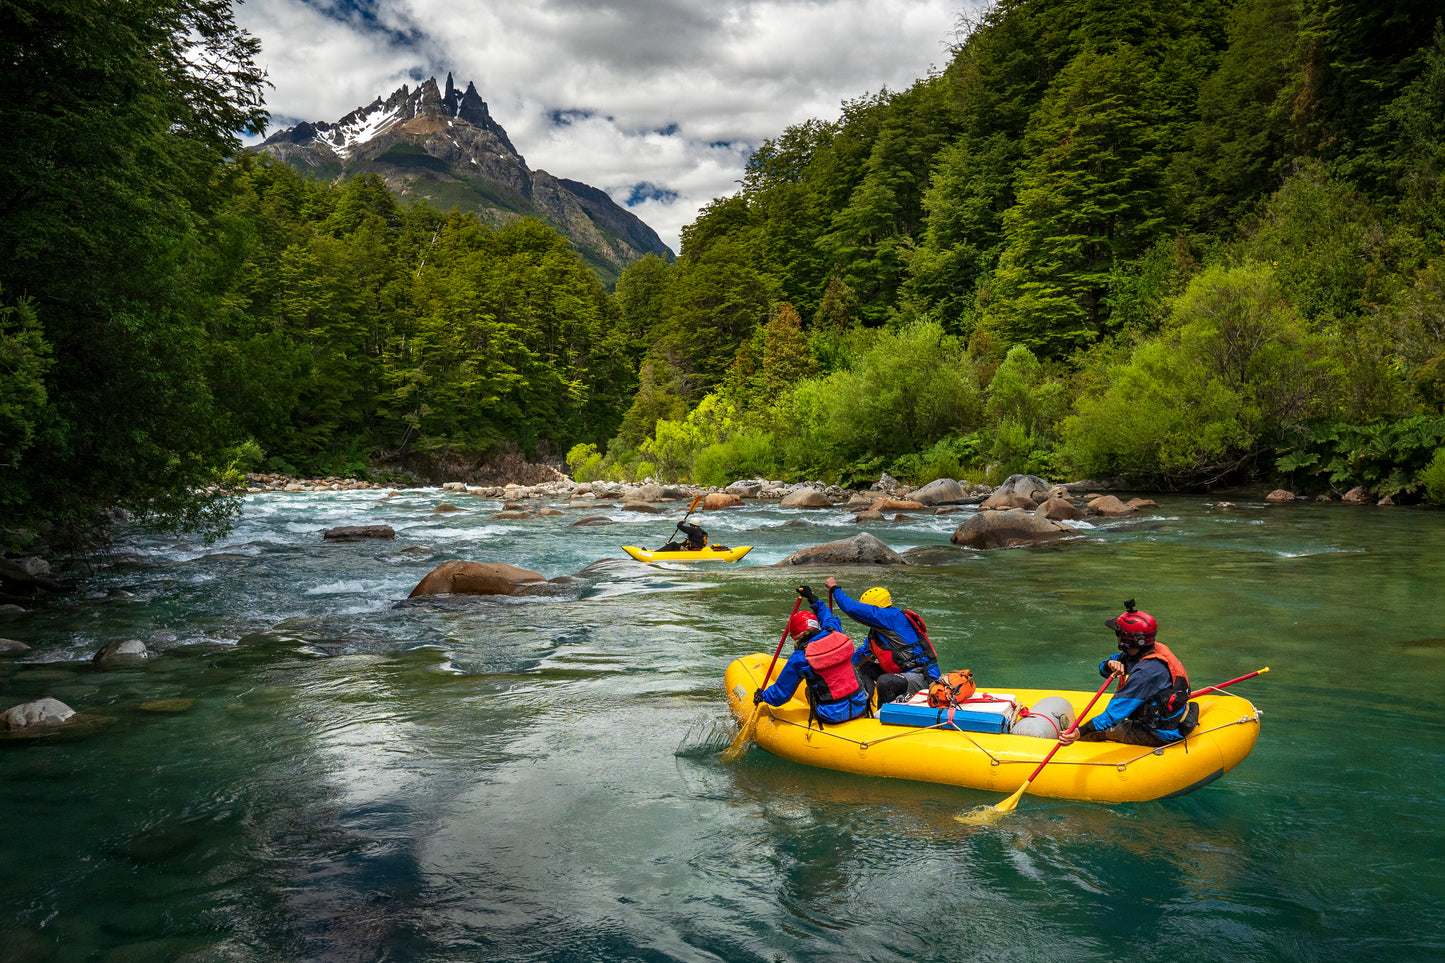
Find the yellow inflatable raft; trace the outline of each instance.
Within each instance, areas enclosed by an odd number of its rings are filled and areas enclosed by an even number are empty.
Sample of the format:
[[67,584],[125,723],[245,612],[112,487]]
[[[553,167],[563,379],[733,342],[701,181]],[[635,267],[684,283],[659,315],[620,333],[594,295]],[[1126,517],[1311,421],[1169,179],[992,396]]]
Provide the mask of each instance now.
[[751,550],[752,546],[707,546],[699,551],[651,551],[635,546],[623,546],[623,550],[636,560],[643,562],[681,562],[685,563],[717,561],[724,562],[732,562],[742,558]]
[[[809,726],[809,712],[801,686],[793,699],[778,708],[761,704],[755,734],[756,743],[769,753],[798,763],[859,774],[927,781],[1012,795],[1056,744],[1054,739],[994,732],[960,731],[945,724],[926,727],[887,725],[872,717],[819,728],[816,722]],[[1031,795],[1101,802],[1140,802],[1183,795],[1215,781],[1240,763],[1251,752],[1260,731],[1260,713],[1249,701],[1226,693],[1212,693],[1194,698],[1200,709],[1199,725],[1185,740],[1158,749],[1108,742],[1078,742],[1060,749],[1027,790]],[[730,709],[741,725],[753,714],[752,694],[761,684],[772,656],[758,653],[735,660],[726,670],[725,681]],[[1077,715],[1096,693],[1086,691],[1019,689],[1009,691],[1021,705],[1031,706],[1049,695],[1066,698]],[[1106,695],[1089,715],[1097,715],[1107,703]]]

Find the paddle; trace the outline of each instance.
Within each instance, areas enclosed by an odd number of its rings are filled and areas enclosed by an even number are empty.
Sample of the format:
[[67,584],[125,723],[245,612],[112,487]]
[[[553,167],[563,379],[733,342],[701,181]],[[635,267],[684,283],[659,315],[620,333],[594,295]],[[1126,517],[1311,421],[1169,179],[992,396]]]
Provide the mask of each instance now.
[[[678,521],[672,534],[675,535],[679,533],[682,525],[704,499],[704,494],[698,493],[691,501],[685,514],[682,519]],[[672,542],[672,536],[669,536],[667,542]]]
[[[958,821],[976,825],[982,825],[992,822],[1002,815],[1013,810],[1030,784],[1063,744],[1058,741],[1053,748],[1025,783],[1010,797],[994,807],[979,807],[969,813],[955,817]],[[1271,668],[1267,667],[1224,682],[1195,691],[1190,698],[1212,691],[1219,691],[1236,683],[1250,679],[1269,672]],[[1076,729],[1079,721],[1086,715],[1094,703],[1113,680],[1112,676],[1104,684],[1068,731]]]
[[[955,816],[956,821],[977,825],[985,825],[1014,810],[1021,798],[1034,780],[1064,744],[1060,739],[1053,747],[1025,782],[1011,796],[994,806],[977,807],[969,813]],[[1066,732],[1073,732],[1095,703],[1114,680],[1123,676],[1110,675]]]
[[1270,668],[1267,666],[1261,669],[1219,684],[1195,691],[1192,695],[1197,696],[1207,692],[1221,690],[1226,687],[1234,684],[1238,682],[1244,681],[1269,672]]
[[[755,703],[752,713],[722,756],[724,761],[733,761],[743,753],[753,738],[761,708],[761,703]],[[784,630],[762,683],[762,687],[766,687],[772,671],[775,666],[788,633],[787,624]],[[790,614],[789,623],[793,615],[797,613],[802,601],[801,595]]]

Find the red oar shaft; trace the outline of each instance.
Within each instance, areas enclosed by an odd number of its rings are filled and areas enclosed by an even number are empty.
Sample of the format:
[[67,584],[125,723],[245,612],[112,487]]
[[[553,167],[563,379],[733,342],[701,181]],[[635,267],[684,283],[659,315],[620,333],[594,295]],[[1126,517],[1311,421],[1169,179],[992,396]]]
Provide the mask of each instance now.
[[[1093,697],[1067,730],[1066,733],[1075,731],[1080,722],[1102,695],[1109,685],[1113,683],[1117,677],[1110,675],[1104,682]],[[1056,741],[1055,745],[1028,778],[1024,785],[1031,784],[1056,753],[1063,745],[1063,741]]]
[[1249,673],[1228,681],[1211,686],[1195,691],[1192,695],[1197,696],[1212,691],[1217,691],[1236,683],[1250,679],[1270,671],[1267,666],[1259,670]]

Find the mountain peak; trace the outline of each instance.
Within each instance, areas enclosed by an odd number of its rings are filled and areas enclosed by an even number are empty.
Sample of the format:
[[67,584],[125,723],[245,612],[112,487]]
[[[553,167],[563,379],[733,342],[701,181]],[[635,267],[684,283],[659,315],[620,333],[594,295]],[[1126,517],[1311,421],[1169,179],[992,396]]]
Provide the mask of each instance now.
[[605,280],[614,280],[627,264],[650,253],[669,258],[673,255],[650,227],[598,189],[528,168],[470,80],[460,93],[450,71],[442,87],[433,76],[413,89],[405,84],[384,99],[379,97],[334,122],[304,122],[269,136],[257,149],[313,176],[339,180],[365,173],[377,174],[400,198],[424,200],[444,210],[454,207],[475,211],[493,227],[526,215],[541,218],[558,230]]
[[412,91],[405,83],[384,100],[378,96],[372,103],[355,109],[335,123],[307,122],[277,132],[266,139],[262,145],[301,144],[313,141],[344,159],[359,147],[409,121],[432,119],[464,122],[494,135],[508,152],[520,158],[505,131],[490,115],[488,108],[470,80],[463,94],[457,93],[452,74],[448,71],[444,94],[433,77],[429,78]]

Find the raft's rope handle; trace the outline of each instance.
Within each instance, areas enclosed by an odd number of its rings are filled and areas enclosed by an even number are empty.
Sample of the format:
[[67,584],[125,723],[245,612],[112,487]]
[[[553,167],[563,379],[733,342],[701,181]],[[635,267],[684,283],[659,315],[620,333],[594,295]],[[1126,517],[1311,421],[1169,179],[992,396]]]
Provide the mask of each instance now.
[[[993,765],[1000,765],[1001,760],[978,743],[965,731],[947,723],[939,723],[931,726],[906,728],[898,727],[902,730],[894,734],[870,741],[854,739],[824,728],[816,731],[836,739],[854,744],[865,751],[871,747],[896,739],[936,729],[950,728],[964,736],[973,746],[990,758]],[[774,716],[775,724],[807,728],[812,733],[811,724],[803,727],[795,721]]]

